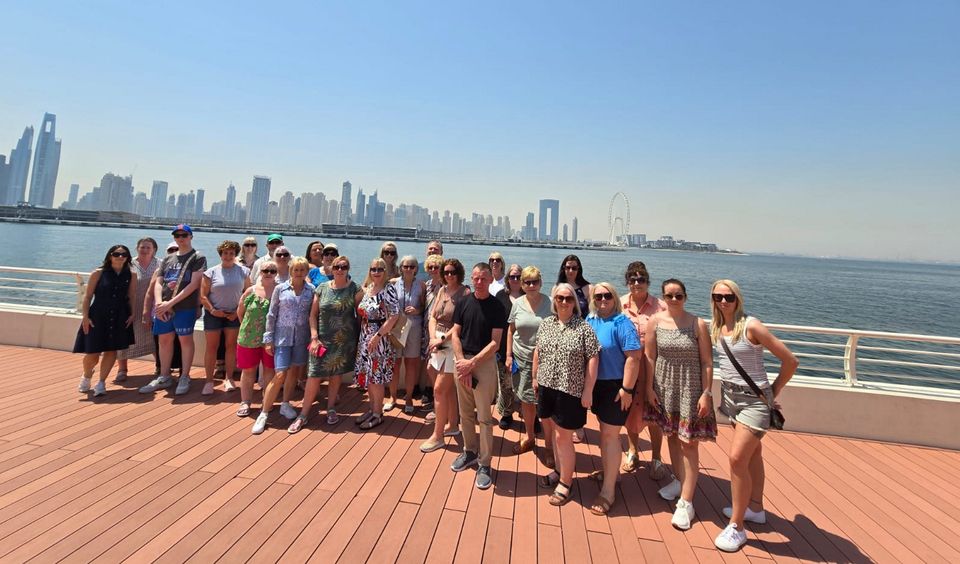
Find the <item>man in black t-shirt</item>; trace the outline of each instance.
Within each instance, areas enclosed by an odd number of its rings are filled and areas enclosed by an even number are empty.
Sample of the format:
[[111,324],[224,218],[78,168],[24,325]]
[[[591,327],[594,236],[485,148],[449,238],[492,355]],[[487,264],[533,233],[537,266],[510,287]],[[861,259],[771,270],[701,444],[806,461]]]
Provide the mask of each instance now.
[[[451,343],[455,360],[457,376],[456,384],[464,443],[464,452],[450,465],[453,471],[459,472],[479,463],[475,485],[482,490],[492,486],[491,466],[493,439],[493,427],[496,423],[491,412],[491,405],[497,393],[498,379],[496,354],[503,336],[507,315],[502,304],[489,293],[489,286],[493,279],[492,272],[488,264],[480,262],[473,267],[471,278],[474,289],[473,293],[460,301],[454,311]],[[476,427],[479,422],[480,428],[479,437]]]

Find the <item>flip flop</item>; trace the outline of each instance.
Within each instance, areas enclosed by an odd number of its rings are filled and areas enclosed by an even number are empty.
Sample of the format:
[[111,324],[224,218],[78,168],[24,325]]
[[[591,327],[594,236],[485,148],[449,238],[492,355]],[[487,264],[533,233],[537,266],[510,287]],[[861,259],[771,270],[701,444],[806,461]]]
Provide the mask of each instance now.
[[626,472],[631,472],[637,469],[640,464],[639,455],[635,453],[627,453],[627,454],[623,463],[621,466],[621,471]]

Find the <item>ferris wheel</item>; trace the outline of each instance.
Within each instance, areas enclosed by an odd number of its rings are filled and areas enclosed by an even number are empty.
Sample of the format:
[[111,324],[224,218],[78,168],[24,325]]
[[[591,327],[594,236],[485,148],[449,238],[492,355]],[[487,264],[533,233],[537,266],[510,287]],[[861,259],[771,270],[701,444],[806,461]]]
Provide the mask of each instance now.
[[630,226],[630,217],[629,202],[626,195],[622,192],[616,192],[610,202],[608,213],[609,236],[608,243],[610,245],[623,246],[627,244],[627,236]]

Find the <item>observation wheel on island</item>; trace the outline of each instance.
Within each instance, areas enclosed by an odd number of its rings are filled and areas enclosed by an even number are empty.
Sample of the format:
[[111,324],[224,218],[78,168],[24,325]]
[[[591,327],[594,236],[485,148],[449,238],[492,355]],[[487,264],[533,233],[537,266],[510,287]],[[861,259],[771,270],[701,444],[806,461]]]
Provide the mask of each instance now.
[[626,246],[627,242],[630,225],[630,217],[629,202],[627,196],[622,192],[616,192],[610,202],[608,213],[608,219],[609,233],[608,244],[615,246]]

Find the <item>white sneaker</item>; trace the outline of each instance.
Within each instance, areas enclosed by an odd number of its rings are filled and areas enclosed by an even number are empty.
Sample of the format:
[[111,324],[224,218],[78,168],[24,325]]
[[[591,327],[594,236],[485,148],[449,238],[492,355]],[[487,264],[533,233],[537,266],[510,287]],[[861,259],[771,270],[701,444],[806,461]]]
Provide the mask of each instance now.
[[[757,512],[753,511],[748,507],[745,512],[744,517],[744,521],[760,524],[766,524],[766,515],[764,510]],[[732,507],[723,507],[723,515],[729,519],[732,515]]]
[[184,395],[190,392],[190,377],[182,375],[178,378],[177,385],[175,391],[175,395]]
[[695,512],[693,504],[684,500],[682,498],[677,501],[676,509],[670,523],[677,529],[685,531],[690,529],[692,521],[695,516]]
[[667,485],[658,490],[658,493],[660,497],[668,501],[676,500],[681,494],[681,482],[675,478]]
[[104,381],[99,381],[94,388],[94,396],[102,396],[106,394],[106,389]]
[[294,419],[298,416],[298,412],[287,402],[282,402],[279,411],[282,416],[288,419]]
[[267,425],[268,413],[262,412],[258,415],[252,428],[252,434],[257,435],[263,433]]
[[725,528],[721,532],[715,540],[715,546],[720,550],[726,552],[737,552],[747,541],[747,537],[746,532],[737,528],[736,524],[731,523]]
[[81,377],[81,381],[78,387],[78,391],[81,393],[86,393],[90,391],[91,387],[91,378]]

